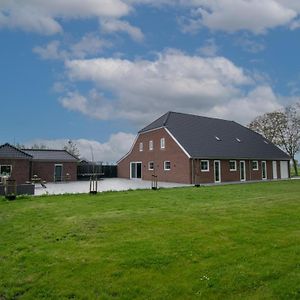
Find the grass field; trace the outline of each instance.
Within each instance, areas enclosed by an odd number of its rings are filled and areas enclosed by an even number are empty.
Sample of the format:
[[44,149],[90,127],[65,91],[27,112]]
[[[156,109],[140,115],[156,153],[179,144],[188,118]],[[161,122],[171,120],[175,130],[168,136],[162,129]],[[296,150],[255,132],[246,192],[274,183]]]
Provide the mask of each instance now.
[[290,181],[209,187],[119,192],[111,192],[95,195],[76,195],[29,197],[10,202],[0,198],[0,299],[210,299],[300,299],[300,180]]

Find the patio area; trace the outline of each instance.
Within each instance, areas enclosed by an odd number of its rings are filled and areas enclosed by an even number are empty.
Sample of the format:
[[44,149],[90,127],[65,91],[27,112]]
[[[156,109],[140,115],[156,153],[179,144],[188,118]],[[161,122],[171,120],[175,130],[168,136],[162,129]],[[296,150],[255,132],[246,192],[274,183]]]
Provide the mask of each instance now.
[[[69,193],[89,193],[90,181],[74,181],[74,182],[62,183],[47,183],[45,188],[38,184],[35,185],[35,195],[42,195],[49,194],[53,195]],[[131,189],[151,189],[151,181],[136,180],[132,180],[117,178],[106,178],[108,179],[98,180],[98,192],[111,191],[123,191]],[[176,187],[189,186],[189,185],[173,183],[162,182],[158,182],[158,188],[171,188]]]

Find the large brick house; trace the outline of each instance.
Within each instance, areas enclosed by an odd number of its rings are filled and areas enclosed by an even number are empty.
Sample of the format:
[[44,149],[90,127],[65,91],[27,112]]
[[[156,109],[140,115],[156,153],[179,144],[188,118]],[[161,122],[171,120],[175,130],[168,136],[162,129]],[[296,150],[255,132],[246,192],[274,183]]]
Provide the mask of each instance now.
[[141,130],[139,132],[130,151],[121,159],[117,162],[118,166],[118,177],[124,178],[150,180],[153,175],[157,175],[159,181],[173,182],[191,184],[217,183],[222,182],[279,179],[285,179],[290,177],[289,161],[290,157],[276,146],[257,133],[233,121],[224,120],[174,112],[168,112]]
[[78,159],[65,150],[51,150],[47,149],[43,150],[38,149],[23,149],[21,150],[7,143],[0,147],[0,176],[8,176],[12,179],[16,180],[17,184],[22,184],[31,180],[35,176],[44,181],[49,182],[71,180],[77,180],[77,167]]

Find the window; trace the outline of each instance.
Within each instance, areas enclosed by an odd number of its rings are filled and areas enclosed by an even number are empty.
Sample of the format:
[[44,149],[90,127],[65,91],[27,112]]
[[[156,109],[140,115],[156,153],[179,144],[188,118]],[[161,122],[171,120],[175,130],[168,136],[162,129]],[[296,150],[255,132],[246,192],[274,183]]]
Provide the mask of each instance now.
[[222,141],[220,140],[222,139],[217,136],[215,136],[215,139],[218,141]]
[[171,165],[170,161],[164,161],[164,170],[171,170]]
[[209,172],[209,161],[207,160],[201,160],[200,165],[201,171],[204,172]]
[[237,142],[241,143],[241,139],[237,138],[236,137]]
[[152,161],[151,160],[148,164],[148,170],[154,170],[154,162]]
[[149,150],[153,150],[153,140],[150,140],[149,143]]
[[254,170],[258,170],[259,169],[258,165],[258,161],[252,161],[252,169]]
[[236,165],[236,161],[235,160],[231,160],[230,159],[229,164],[230,171],[236,171],[237,169]]
[[1,165],[0,168],[0,175],[3,176],[11,176],[12,170],[12,166],[10,165]]
[[144,143],[140,142],[139,147],[139,151],[142,152],[143,150],[143,144]]
[[160,141],[160,147],[161,149],[165,149],[165,138],[161,138]]

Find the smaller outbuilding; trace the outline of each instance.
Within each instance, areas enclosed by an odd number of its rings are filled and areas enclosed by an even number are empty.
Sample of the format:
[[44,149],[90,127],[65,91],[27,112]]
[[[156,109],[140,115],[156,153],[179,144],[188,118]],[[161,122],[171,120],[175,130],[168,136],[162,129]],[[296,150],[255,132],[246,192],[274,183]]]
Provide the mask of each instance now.
[[43,181],[49,182],[68,181],[72,181],[77,180],[77,170],[78,158],[74,156],[66,150],[34,149],[19,149],[7,143],[0,147],[0,177],[9,177],[12,179],[16,180],[17,184],[22,184],[32,180],[34,178],[39,178]]

